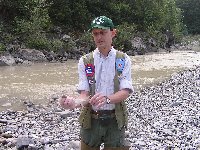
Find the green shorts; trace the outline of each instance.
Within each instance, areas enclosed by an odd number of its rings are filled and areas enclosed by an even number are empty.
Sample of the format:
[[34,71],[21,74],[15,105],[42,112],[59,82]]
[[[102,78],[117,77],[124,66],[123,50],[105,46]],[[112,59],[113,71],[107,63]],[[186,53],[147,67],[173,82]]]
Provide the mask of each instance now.
[[120,147],[124,146],[125,132],[125,128],[119,129],[118,126],[117,122],[115,117],[113,118],[108,118],[110,119],[106,121],[107,123],[108,124],[103,123],[102,125],[102,120],[100,119],[96,119],[92,118],[91,127],[90,129],[85,129],[81,128],[80,135],[81,135],[81,139],[83,142],[91,147],[98,147],[103,143],[104,143],[104,147]]

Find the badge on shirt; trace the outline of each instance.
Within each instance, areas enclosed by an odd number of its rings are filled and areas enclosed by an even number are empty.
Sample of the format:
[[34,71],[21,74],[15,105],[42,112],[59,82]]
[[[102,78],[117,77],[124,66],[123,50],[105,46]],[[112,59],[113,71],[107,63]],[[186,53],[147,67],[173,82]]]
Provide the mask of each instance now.
[[86,76],[89,77],[93,77],[95,72],[95,68],[93,64],[86,64],[85,67]]
[[125,59],[118,58],[117,60],[116,58],[116,68],[118,72],[122,72],[124,68],[125,64]]

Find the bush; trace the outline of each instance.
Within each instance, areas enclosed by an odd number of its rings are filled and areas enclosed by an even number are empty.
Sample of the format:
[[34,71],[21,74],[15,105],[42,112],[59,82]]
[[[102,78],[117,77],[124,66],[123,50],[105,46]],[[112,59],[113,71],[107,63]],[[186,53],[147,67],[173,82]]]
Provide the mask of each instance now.
[[6,50],[6,46],[4,44],[0,43],[0,52],[1,52]]
[[50,51],[57,51],[63,48],[64,43],[60,40],[58,39],[53,39],[52,41],[51,39],[51,44],[49,48]]
[[77,42],[77,47],[83,47],[87,49],[88,49],[88,51],[94,50],[95,48],[95,44],[92,37],[91,32],[85,31],[87,32],[85,32],[80,36],[78,41]]
[[50,42],[44,35],[38,34],[40,35],[35,35],[27,37],[25,43],[25,44],[27,47],[39,50],[50,50],[51,43]]
[[15,38],[12,34],[8,33],[2,33],[1,37],[2,35],[1,39],[2,37],[2,42],[7,44],[8,43],[12,43],[15,39]]
[[136,32],[136,25],[134,24],[123,23],[122,25],[117,26],[117,34],[115,38],[114,37],[113,45],[118,49],[122,49],[124,48],[124,44],[131,40],[134,35]]

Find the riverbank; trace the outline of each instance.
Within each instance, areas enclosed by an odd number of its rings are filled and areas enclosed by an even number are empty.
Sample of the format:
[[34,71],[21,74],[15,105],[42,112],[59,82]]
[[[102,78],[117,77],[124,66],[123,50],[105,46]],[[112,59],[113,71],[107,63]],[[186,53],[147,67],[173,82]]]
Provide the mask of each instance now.
[[[129,116],[129,120],[128,129],[126,133],[126,139],[131,146],[131,150],[140,149],[199,149],[200,147],[200,116],[199,112],[200,108],[200,66],[197,66],[172,75],[171,78],[153,86],[143,87],[141,91],[136,92],[127,100]],[[37,150],[41,149],[42,150],[74,150],[78,149],[79,135],[79,126],[78,121],[79,109],[71,111],[65,111],[59,107],[57,101],[51,100],[48,105],[36,105],[30,102],[25,103],[28,111],[4,111],[0,112],[0,149],[6,149],[13,150],[17,147],[20,149],[27,147]]]

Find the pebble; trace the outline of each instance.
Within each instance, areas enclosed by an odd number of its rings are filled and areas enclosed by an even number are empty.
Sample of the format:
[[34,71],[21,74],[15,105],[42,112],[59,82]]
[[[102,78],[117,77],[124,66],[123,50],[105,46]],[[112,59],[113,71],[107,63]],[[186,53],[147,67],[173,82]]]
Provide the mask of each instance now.
[[133,119],[133,123],[129,121],[129,129],[134,126],[138,130],[131,130],[134,136],[137,140],[131,143],[132,145],[132,149],[136,148],[134,145],[141,141],[141,134],[137,133],[146,132],[143,135],[143,141],[147,145],[140,145],[141,149],[192,149],[198,149],[200,146],[199,142],[200,134],[200,84],[199,86],[200,78],[200,66],[195,66],[195,67],[172,75],[170,79],[156,85],[143,88],[140,92],[136,92],[127,100],[128,105],[129,117]]
[[[129,114],[128,130],[126,132],[126,141],[131,146],[130,150],[145,149],[149,149],[154,150],[161,149],[171,149],[175,150],[184,149],[188,149],[195,150],[200,148],[200,66],[194,66],[194,67],[172,75],[171,78],[156,85],[146,87],[137,92],[134,92],[126,101]],[[71,110],[65,110],[59,107],[57,101],[52,100],[48,105],[43,107],[35,105],[31,102],[27,102],[23,103],[27,106],[27,111],[15,111],[9,110],[0,112],[0,149],[10,150],[24,148],[38,150],[78,150],[80,146],[79,127],[80,127],[78,123],[79,109]]]

